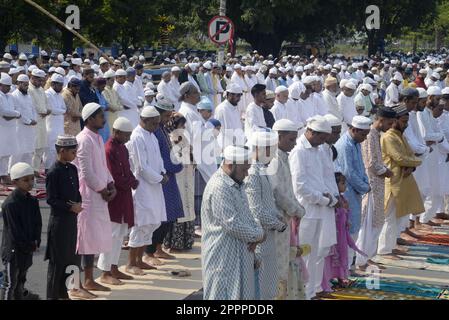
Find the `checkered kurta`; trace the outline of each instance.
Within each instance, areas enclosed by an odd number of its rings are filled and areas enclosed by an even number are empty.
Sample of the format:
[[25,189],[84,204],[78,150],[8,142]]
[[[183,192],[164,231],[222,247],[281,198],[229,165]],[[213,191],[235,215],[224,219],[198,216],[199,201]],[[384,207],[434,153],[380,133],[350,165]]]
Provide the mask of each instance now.
[[212,177],[207,185],[204,193],[201,213],[202,223],[202,270],[204,293],[204,300],[255,300],[254,271],[255,255],[248,250],[248,244],[259,241],[263,238],[263,229],[250,212],[243,185],[238,185],[220,168]]

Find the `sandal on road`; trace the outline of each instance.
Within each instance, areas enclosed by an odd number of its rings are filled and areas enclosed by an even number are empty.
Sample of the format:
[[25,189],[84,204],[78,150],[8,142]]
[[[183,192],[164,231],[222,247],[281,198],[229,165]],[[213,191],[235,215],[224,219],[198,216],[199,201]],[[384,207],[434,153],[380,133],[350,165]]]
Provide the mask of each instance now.
[[169,273],[172,275],[178,277],[190,277],[191,275],[191,273],[187,270],[174,270]]

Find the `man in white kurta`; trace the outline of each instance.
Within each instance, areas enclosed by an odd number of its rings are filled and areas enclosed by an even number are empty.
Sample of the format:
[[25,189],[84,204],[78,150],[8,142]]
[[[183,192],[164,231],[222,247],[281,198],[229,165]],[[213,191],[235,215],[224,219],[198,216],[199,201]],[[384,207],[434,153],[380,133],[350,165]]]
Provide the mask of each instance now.
[[67,110],[64,100],[61,94],[64,82],[64,78],[56,73],[51,77],[51,88],[46,91],[47,99],[52,113],[46,118],[47,136],[47,149],[44,155],[44,164],[46,170],[50,169],[56,160],[56,153],[55,144],[58,136],[64,134],[64,115]]
[[45,72],[38,69],[32,70],[32,75],[30,80],[29,91],[28,91],[32,99],[37,115],[36,135],[35,142],[35,150],[33,156],[32,162],[35,175],[38,175],[45,151],[47,147],[47,141],[46,118],[51,112],[45,92],[43,88],[43,85],[45,81]]
[[[438,124],[440,129],[443,133],[445,135],[446,141],[449,141],[449,88],[447,87],[442,90],[445,106],[445,110],[443,111],[443,115],[438,118]],[[445,213],[449,215],[449,161],[445,161],[442,165],[443,170],[446,174],[444,187],[445,195]]]
[[261,128],[265,128],[266,124],[263,112],[263,105],[266,99],[266,86],[258,84],[253,87],[252,93],[255,102],[250,103],[247,108],[246,112],[245,127],[245,135],[247,138],[251,137],[253,131]]
[[317,293],[322,291],[321,284],[323,277],[324,261],[330,251],[331,246],[336,244],[336,234],[335,213],[334,206],[338,203],[338,199],[332,195],[332,191],[327,185],[325,179],[325,169],[324,164],[326,161],[323,157],[324,153],[320,150],[319,146],[323,144],[328,136],[333,131],[330,125],[322,116],[317,116],[310,119],[307,125],[307,131],[298,140],[298,144],[291,153],[289,159],[292,173],[293,187],[296,197],[300,203],[306,209],[306,214],[300,223],[299,240],[302,245],[310,244],[311,248],[311,254],[304,258],[309,275],[309,280],[306,286],[306,298],[309,299],[316,297]]
[[130,268],[141,267],[143,251],[144,247],[152,244],[152,237],[153,233],[163,222],[167,220],[165,203],[162,186],[168,182],[168,178],[163,163],[157,138],[153,133],[159,128],[160,114],[153,106],[147,106],[142,109],[140,124],[133,130],[130,140],[126,145],[129,151],[130,157],[131,168],[135,177],[139,180],[139,188],[133,191],[134,209],[135,210],[134,223],[130,233],[129,246],[132,248],[138,248],[137,256],[138,262],[130,262],[128,266]]
[[342,121],[343,117],[342,113],[340,111],[337,99],[337,79],[330,77],[328,77],[325,81],[325,89],[323,92],[323,98],[328,107],[328,113],[333,115]]
[[402,83],[403,79],[398,73],[393,79],[389,86],[387,87],[386,92],[385,102],[385,106],[390,107],[396,106],[399,102],[399,85]]
[[221,128],[219,136],[217,138],[219,145],[223,151],[229,145],[245,145],[245,139],[242,122],[240,116],[239,110],[237,108],[243,93],[242,89],[238,85],[231,83],[226,91],[226,99],[222,103],[218,105],[215,111],[215,119],[219,120],[221,124]]
[[7,178],[8,174],[8,166],[10,157],[16,153],[16,148],[17,144],[16,139],[17,121],[15,120],[20,118],[20,113],[14,109],[13,99],[9,93],[12,83],[11,77],[5,73],[1,73],[0,82],[0,176],[4,182],[9,182]]
[[276,97],[274,104],[270,111],[272,113],[275,120],[276,121],[283,119],[288,119],[288,102],[289,92],[287,87],[283,86],[278,86],[275,91]]
[[240,86],[243,90],[243,94],[242,98],[239,103],[238,108],[240,112],[242,118],[245,118],[246,111],[247,109],[248,103],[246,100],[246,94],[249,92],[248,85],[245,80],[241,65],[238,64],[234,66],[234,70],[235,70],[231,78],[231,82],[236,84]]
[[137,96],[131,96],[132,92],[131,88],[128,84],[128,88],[125,87],[127,72],[122,69],[117,70],[115,75],[116,77],[116,81],[113,86],[113,88],[117,93],[124,108],[124,110],[117,112],[117,117],[124,117],[131,121],[132,125],[136,128],[139,123],[139,116],[137,104]]
[[13,101],[15,110],[21,114],[21,118],[17,120],[17,129],[16,136],[18,141],[17,145],[18,149],[15,155],[11,156],[10,167],[17,163],[22,162],[32,165],[32,158],[35,148],[35,142],[37,118],[37,113],[31,97],[28,93],[29,79],[27,75],[20,75],[18,78],[18,88],[11,94]]
[[354,100],[354,96],[356,88],[355,84],[352,81],[342,80],[343,83],[339,85],[342,87],[342,91],[337,98],[340,113],[343,117],[342,122],[343,120],[343,131],[345,132],[352,122],[352,120],[357,114]]

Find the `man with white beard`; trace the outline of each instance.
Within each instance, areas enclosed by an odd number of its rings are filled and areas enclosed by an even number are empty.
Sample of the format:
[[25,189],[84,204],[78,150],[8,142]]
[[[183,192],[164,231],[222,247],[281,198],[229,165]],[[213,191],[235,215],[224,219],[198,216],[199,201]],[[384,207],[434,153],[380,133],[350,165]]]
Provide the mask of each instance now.
[[[113,88],[117,93],[123,106],[124,110],[118,111],[116,116],[127,118],[131,123],[136,128],[140,121],[139,117],[138,108],[136,102],[136,97],[130,96],[131,90],[129,90],[125,87],[125,83],[127,78],[127,72],[122,69],[118,69],[115,74],[116,80],[113,86]],[[130,88],[129,84],[127,88]]]
[[337,98],[337,79],[332,77],[328,77],[325,81],[325,89],[323,92],[323,98],[326,103],[328,107],[328,113],[333,115],[339,119],[341,122],[342,118],[340,111],[339,113],[339,108]]
[[283,86],[280,86],[275,89],[276,99],[274,105],[270,110],[270,111],[273,115],[275,120],[276,121],[289,118],[288,117],[288,105],[287,107],[288,102],[289,92],[287,87]]
[[348,127],[351,125],[353,117],[357,115],[354,99],[354,95],[356,90],[356,85],[352,81],[348,80],[342,80],[340,84],[342,91],[337,98],[337,100],[339,107],[340,117],[343,122],[343,132],[347,131]]

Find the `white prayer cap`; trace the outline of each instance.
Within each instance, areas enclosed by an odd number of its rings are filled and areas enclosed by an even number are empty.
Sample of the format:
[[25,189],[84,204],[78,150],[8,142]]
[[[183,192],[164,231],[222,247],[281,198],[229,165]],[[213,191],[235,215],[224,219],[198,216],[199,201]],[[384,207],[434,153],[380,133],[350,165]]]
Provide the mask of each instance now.
[[242,68],[243,67],[239,64],[235,64],[237,65],[234,65],[234,70],[241,70]]
[[347,88],[352,90],[356,90],[357,88],[356,84],[354,84],[354,82],[350,80],[349,80],[344,84],[344,88]]
[[171,68],[171,72],[181,72],[181,69],[177,66],[173,66],[175,67]]
[[3,56],[4,59],[12,60],[13,58],[11,54],[9,53],[5,53]]
[[238,94],[243,94],[243,90],[242,89],[238,84],[232,83],[231,83],[226,90],[227,93]]
[[310,70],[312,68],[309,63],[308,65],[304,66],[303,70],[306,71],[306,70]]
[[365,77],[363,80],[363,82],[364,84],[377,85],[376,81],[369,77]]
[[147,89],[155,90],[156,88],[154,84],[153,85],[153,81],[152,83],[151,81],[147,83],[145,87]]
[[432,86],[428,88],[427,92],[428,96],[441,96],[442,94],[441,88],[437,86]]
[[92,64],[92,69],[93,69],[95,73],[99,73],[100,69],[100,66],[96,64],[94,64],[93,66]]
[[127,72],[126,71],[122,69],[119,69],[115,71],[115,75],[116,77],[121,76],[127,76]]
[[138,59],[140,60],[138,61],[143,61],[143,63],[146,59],[144,55],[140,55]]
[[296,100],[299,100],[301,95],[302,94],[304,90],[302,86],[296,85],[294,84],[290,86],[288,90],[289,90],[289,97]]
[[375,76],[374,74],[374,79],[376,82],[380,82],[382,79],[380,76],[376,74]]
[[71,59],[71,63],[74,65],[76,65],[80,66],[82,63],[82,59],[80,58],[73,58],[75,59]]
[[28,76],[23,74],[22,74],[18,76],[17,81],[20,82],[28,82],[30,81]]
[[317,116],[312,117],[307,120],[307,128],[308,128],[316,132],[332,134],[332,128],[328,121],[322,116],[317,115]]
[[427,75],[428,71],[425,69],[421,69],[420,71],[419,69],[419,74],[422,74]]
[[402,82],[404,80],[401,74],[397,72],[394,77],[393,80],[400,81]]
[[11,86],[12,84],[12,78],[6,73],[1,73],[0,82],[0,84],[8,86]]
[[45,71],[41,70],[37,68],[33,70],[32,71],[32,76],[38,77],[40,78],[44,78],[46,75]]
[[370,93],[373,92],[373,87],[369,84],[364,84],[362,85],[361,86],[361,90],[366,90],[370,92]]
[[418,87],[417,89],[419,93],[419,98],[422,99],[427,98],[428,96],[427,92],[424,88]]
[[333,67],[329,64],[325,66],[324,65],[324,70],[331,70],[332,68]]
[[99,62],[100,66],[101,65],[105,63],[109,63],[109,61],[103,57],[100,57]]
[[442,95],[449,95],[449,87],[445,87],[442,91]]
[[55,72],[63,76],[67,75],[66,74],[65,71],[62,67],[58,67],[56,68],[55,68],[54,72]]
[[314,82],[315,82],[315,78],[312,76],[308,76],[304,78],[303,83],[304,85],[308,85]]
[[302,66],[298,66],[295,70],[295,72],[304,72],[304,68]]
[[266,90],[266,98],[267,100],[271,99],[275,99],[276,96],[274,92],[270,90]]
[[287,92],[288,90],[288,88],[284,86],[278,86],[275,90],[275,94],[279,94],[283,92]]
[[[156,96],[156,101],[157,101],[156,105],[158,109],[161,109],[167,111],[174,111],[174,107],[173,103],[168,100],[168,98],[161,93],[158,93]],[[202,99],[208,99],[207,97],[203,96]],[[199,105],[201,103],[200,101]]]
[[63,85],[64,81],[64,77],[59,74],[55,73],[54,73],[51,78],[51,82],[55,82],[62,83]]
[[[62,61],[60,62],[64,61],[64,55],[63,54],[59,54],[57,57],[59,61]],[[79,60],[81,61],[80,57]],[[72,60],[73,62],[73,59]]]
[[280,73],[285,73],[286,71],[287,70],[283,67],[280,67],[279,70]]
[[250,144],[253,146],[264,147],[277,145],[279,140],[278,134],[277,133],[270,130],[270,131],[254,131],[250,138]]
[[70,64],[68,62],[64,61],[59,65],[62,67],[70,67]]
[[298,132],[301,127],[302,126],[296,125],[293,121],[286,119],[282,119],[277,121],[276,121],[273,126],[273,131],[280,132]]
[[146,89],[144,92],[145,97],[150,96],[156,96],[155,92],[154,91],[150,89]]
[[440,80],[440,74],[435,72],[430,76],[436,78],[438,80]]
[[226,72],[232,72],[233,71],[232,67],[228,66],[226,68]]
[[274,65],[274,61],[270,60],[268,60],[268,66],[273,66]]
[[143,118],[152,118],[160,116],[160,114],[156,109],[155,107],[151,106],[147,106],[143,108],[140,115]]
[[0,68],[3,69],[10,68],[11,66],[8,62],[4,61],[0,61]]
[[56,68],[54,67],[50,67],[48,71],[50,73],[52,73],[56,71]]
[[34,176],[34,170],[29,164],[20,162],[12,166],[10,170],[10,174],[11,180],[16,180],[25,177],[30,176]]
[[355,116],[352,121],[351,126],[358,129],[365,130],[370,130],[371,126],[373,122],[371,119],[363,116]]
[[26,61],[28,60],[27,56],[23,53],[22,52],[19,56],[19,60]]
[[21,71],[17,68],[13,68],[7,73],[12,76],[13,75],[18,73]]
[[88,59],[85,59],[84,62],[85,64],[89,64],[92,62]]
[[83,121],[85,121],[93,114],[99,109],[102,107],[99,104],[95,103],[89,103],[85,105],[82,110],[82,117]]
[[269,71],[269,74],[274,74],[275,76],[278,72],[279,71],[275,68],[271,68]]
[[251,156],[251,154],[248,148],[241,146],[235,146],[231,145],[231,146],[226,147],[223,152],[223,156],[225,160],[231,162],[235,164],[242,164],[249,161]]
[[347,79],[342,79],[340,82],[340,88],[343,89],[346,85],[348,81]]
[[191,72],[195,72],[197,70],[198,66],[198,64],[194,63],[190,63],[186,65],[193,71]]
[[116,74],[114,70],[111,69],[109,70],[103,74],[104,78],[107,79],[112,78],[116,76]]
[[205,69],[211,70],[212,68],[212,62],[210,61],[208,61],[204,63],[203,66]]
[[113,124],[113,129],[118,130],[124,132],[132,132],[134,128],[133,127],[132,123],[126,118],[122,117],[120,117],[116,119]]
[[327,114],[323,117],[327,120],[331,127],[337,127],[342,125],[342,122],[335,116],[331,114]]

